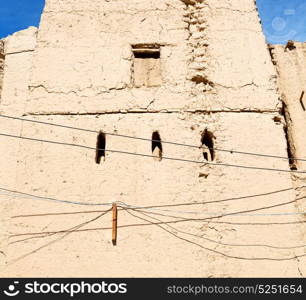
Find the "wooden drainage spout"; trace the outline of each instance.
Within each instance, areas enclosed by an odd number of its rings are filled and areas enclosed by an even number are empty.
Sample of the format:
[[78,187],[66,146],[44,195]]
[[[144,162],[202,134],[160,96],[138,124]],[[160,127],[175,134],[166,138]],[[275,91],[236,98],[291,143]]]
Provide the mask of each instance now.
[[116,203],[113,203],[112,208],[112,242],[115,247],[117,243],[117,207]]

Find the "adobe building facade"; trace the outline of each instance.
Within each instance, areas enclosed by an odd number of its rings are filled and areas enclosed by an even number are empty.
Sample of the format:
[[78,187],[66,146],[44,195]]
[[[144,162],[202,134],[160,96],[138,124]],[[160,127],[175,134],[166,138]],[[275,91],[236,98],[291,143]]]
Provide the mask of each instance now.
[[[0,254],[1,276],[102,276],[217,277],[250,276],[306,276],[305,245],[305,202],[300,196],[300,185],[296,185],[288,157],[288,119],[284,117],[280,83],[263,34],[254,0],[132,0],[128,1],[114,0],[47,0],[39,29],[31,27],[6,38],[0,59],[1,114],[89,130],[87,131],[4,118],[0,118],[0,132],[11,136],[0,136],[1,151],[0,164],[1,231]],[[114,202],[118,203],[118,232],[117,245],[113,247],[111,238],[112,212],[100,216]],[[274,155],[280,158],[242,154],[234,151]],[[172,144],[167,141],[196,146],[188,147]],[[67,145],[43,142],[38,140],[56,141]],[[291,92],[284,82],[284,94]],[[306,157],[302,150],[295,155]],[[146,139],[130,139],[121,135]],[[97,145],[107,151],[95,150]],[[294,138],[299,139],[298,127]],[[132,207],[146,207],[138,211]],[[87,146],[82,148],[70,144]]]

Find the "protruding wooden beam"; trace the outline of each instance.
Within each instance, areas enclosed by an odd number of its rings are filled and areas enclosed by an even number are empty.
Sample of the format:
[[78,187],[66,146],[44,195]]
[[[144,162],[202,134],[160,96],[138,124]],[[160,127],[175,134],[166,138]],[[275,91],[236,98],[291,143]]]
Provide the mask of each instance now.
[[117,207],[116,203],[113,203],[112,208],[112,242],[114,246],[117,244]]
[[289,40],[286,45],[285,48],[284,52],[285,51],[286,53],[287,49],[292,50],[296,49],[296,47],[294,43],[294,41],[290,40]]

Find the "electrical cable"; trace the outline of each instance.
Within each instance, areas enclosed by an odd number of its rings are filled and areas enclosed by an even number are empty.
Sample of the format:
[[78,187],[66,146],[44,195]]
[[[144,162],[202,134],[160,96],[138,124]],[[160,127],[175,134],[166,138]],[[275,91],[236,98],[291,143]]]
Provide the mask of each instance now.
[[[213,216],[212,218],[216,218],[224,216],[236,215],[243,216],[270,216],[305,215],[306,211],[305,212],[283,213],[255,214],[247,214],[247,213],[255,210],[259,210],[272,208],[276,206],[285,205],[292,203],[298,200],[305,199],[306,197],[301,197],[291,201],[283,203],[279,205],[274,205],[266,207],[259,209],[252,209],[245,212],[246,213],[238,212],[229,213],[223,212],[203,212],[195,211],[197,212],[183,211],[169,210],[165,210],[154,208],[148,208],[141,206],[137,206],[129,205],[121,201],[115,201],[111,203],[97,203],[99,204],[91,203],[79,202],[64,200],[60,200],[53,198],[49,197],[35,196],[27,193],[11,190],[4,188],[0,187],[0,190],[7,192],[8,194],[5,193],[1,195],[11,196],[10,193],[18,194],[12,197],[18,197],[20,194],[19,198],[26,196],[27,197],[37,200],[43,200],[55,202],[74,204],[80,205],[95,206],[112,206],[113,203],[115,203],[123,209],[139,210],[152,211],[157,211],[179,213],[184,213],[201,214]],[[198,220],[206,220],[204,219],[186,219],[187,221]]]
[[[88,129],[59,124],[48,122],[29,119],[18,117],[9,116],[0,114],[0,117],[4,118],[29,122],[46,125],[81,131],[89,132],[94,133],[99,133],[99,131]],[[217,148],[213,148],[205,147],[209,149],[222,152],[227,152],[232,154],[234,153],[244,155],[256,156],[261,157],[266,157],[278,159],[298,161],[306,161],[306,159],[302,158],[296,158],[288,157],[273,155],[257,153],[241,151],[225,149]],[[154,140],[147,138],[138,137],[120,134],[114,133],[104,132],[106,135],[138,140],[144,141],[155,142],[161,142],[158,140]],[[198,149],[202,147],[193,145],[175,142],[167,141],[162,140],[162,143],[185,147],[197,148]]]
[[[83,145],[69,143],[53,141],[27,137],[8,134],[0,133],[0,136],[27,140],[39,142],[43,142],[53,144],[69,146],[73,147],[77,147],[96,151],[98,150],[112,153],[116,153],[129,155],[154,158],[161,158],[158,156],[150,155],[146,154],[124,151],[108,149],[96,148]],[[194,160],[177,158],[167,157],[163,156],[162,159],[165,160],[178,161],[192,163],[219,166],[238,168],[257,170],[269,171],[289,173],[293,173],[306,174],[306,171],[288,170],[283,169],[269,168],[250,166],[239,165],[222,163],[218,163],[202,161],[198,161]]]

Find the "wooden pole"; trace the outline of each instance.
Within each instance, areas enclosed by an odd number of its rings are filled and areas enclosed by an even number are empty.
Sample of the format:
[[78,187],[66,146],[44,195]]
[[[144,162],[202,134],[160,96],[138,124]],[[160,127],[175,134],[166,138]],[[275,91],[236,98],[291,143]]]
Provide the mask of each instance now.
[[117,207],[116,203],[113,203],[112,208],[112,242],[114,246],[117,244]]

